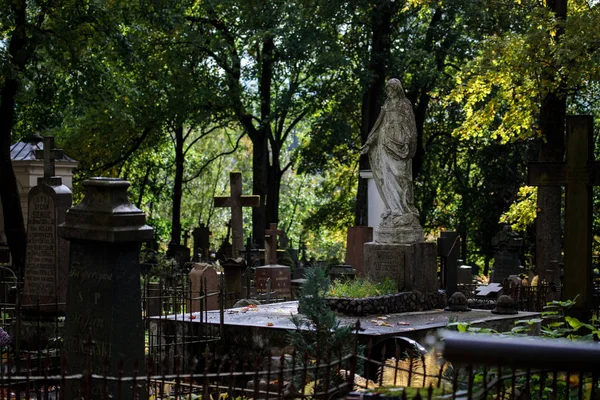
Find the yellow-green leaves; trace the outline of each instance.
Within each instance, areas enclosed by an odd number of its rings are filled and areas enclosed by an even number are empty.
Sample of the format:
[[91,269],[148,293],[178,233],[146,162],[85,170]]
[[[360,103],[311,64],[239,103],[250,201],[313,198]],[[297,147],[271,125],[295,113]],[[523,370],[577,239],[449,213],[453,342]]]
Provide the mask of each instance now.
[[511,224],[512,229],[516,231],[523,231],[534,222],[536,215],[537,191],[537,187],[529,186],[524,186],[519,189],[517,200],[510,206],[508,211],[501,215],[499,223],[507,223]]

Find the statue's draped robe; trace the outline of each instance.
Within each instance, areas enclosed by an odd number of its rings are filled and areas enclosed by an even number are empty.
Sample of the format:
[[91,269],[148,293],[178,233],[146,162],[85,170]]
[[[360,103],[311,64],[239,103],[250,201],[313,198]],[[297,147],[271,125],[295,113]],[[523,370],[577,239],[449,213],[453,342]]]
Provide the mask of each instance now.
[[383,214],[383,218],[394,215],[414,214],[418,219],[418,212],[414,205],[412,182],[412,159],[415,154],[417,133],[415,119],[411,104],[406,97],[400,98],[388,98],[369,136],[369,146],[368,155],[376,185],[386,209]]

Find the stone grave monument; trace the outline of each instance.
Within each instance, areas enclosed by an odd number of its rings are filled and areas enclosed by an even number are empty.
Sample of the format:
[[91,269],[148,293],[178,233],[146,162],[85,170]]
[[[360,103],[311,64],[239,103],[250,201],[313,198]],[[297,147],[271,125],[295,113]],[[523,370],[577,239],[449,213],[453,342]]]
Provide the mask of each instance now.
[[[191,311],[195,312],[219,309],[219,296],[215,294],[219,293],[220,277],[221,273],[212,265],[207,263],[196,263],[190,272],[189,275],[191,287]],[[206,296],[205,298],[198,298]]]
[[458,259],[460,247],[460,237],[456,231],[447,231],[445,232],[441,232],[437,242],[438,246],[438,255],[440,258],[442,275],[441,273],[442,284],[447,296],[451,296],[456,291],[457,285]]
[[365,275],[376,281],[383,281],[387,276],[395,280],[400,292],[418,291],[424,293],[438,293],[436,253],[436,244],[424,241],[423,229],[419,221],[419,213],[414,204],[412,174],[412,159],[416,150],[417,130],[411,103],[406,97],[399,79],[390,79],[386,85],[387,98],[361,152],[368,154],[375,182],[384,205],[381,221],[374,229],[373,242],[364,244],[364,257]]
[[277,264],[277,237],[282,231],[277,229],[277,224],[271,223],[269,228],[265,232],[266,236],[265,243],[266,247],[267,265],[256,268],[256,290],[258,294],[267,293],[267,281],[270,280],[271,291],[275,292],[276,297],[287,299],[291,299],[291,272],[290,267]]
[[243,231],[243,207],[258,207],[260,204],[260,196],[248,196],[242,195],[242,176],[241,172],[230,172],[230,197],[214,197],[214,207],[227,207],[231,208],[232,249],[231,252],[231,257],[236,258],[240,256],[240,250],[244,248]]
[[[589,317],[594,306],[594,293],[592,269],[592,246],[593,236],[592,229],[593,215],[592,198],[594,186],[600,186],[600,161],[594,160],[593,116],[578,116],[566,117],[566,162],[546,162],[530,163],[528,173],[528,186],[566,186],[565,203],[564,272],[563,300],[576,299],[576,305],[570,310],[583,319]],[[557,268],[552,268],[550,256],[537,250],[536,257],[540,280],[544,280],[551,284],[560,285],[557,281],[559,273]],[[537,240],[543,240],[543,232],[537,232]]]
[[373,241],[373,228],[369,226],[356,226],[354,227],[349,227],[347,233],[346,260],[346,264],[351,265],[356,272],[356,276],[364,276],[364,244]]
[[[81,203],[68,210],[64,223],[59,226],[58,231],[61,237],[70,241],[70,265],[67,294],[65,331],[63,350],[70,373],[81,373],[86,374],[106,372],[113,376],[132,376],[135,370],[138,376],[145,376],[144,341],[144,325],[142,319],[139,257],[141,243],[152,239],[153,231],[146,223],[146,215],[129,202],[127,191],[130,182],[113,178],[92,178],[83,182],[85,195]],[[64,398],[79,398],[82,388],[82,380],[67,380]],[[133,388],[131,382],[123,382],[120,398],[133,398]],[[87,394],[86,398],[103,399],[103,385],[94,385],[93,391]],[[106,390],[109,396],[117,397],[117,383],[108,381]],[[137,391],[141,398],[147,398],[145,384],[139,381]],[[110,362],[109,370],[105,370],[105,360]]]
[[202,262],[206,262],[209,260],[210,250],[210,237],[211,233],[209,228],[202,223],[200,223],[199,227],[195,228],[192,233],[193,238],[194,242],[193,253],[193,261]]
[[492,239],[492,244],[495,250],[492,278],[492,282],[497,283],[502,283],[509,275],[517,275],[522,272],[521,264],[519,259],[520,251],[523,245],[523,239],[511,229],[509,225],[505,225],[502,230]]
[[[27,226],[28,213],[28,194],[30,190],[38,184],[38,180],[44,177],[44,165],[42,160],[38,156],[40,151],[44,149],[43,138],[38,135],[31,135],[10,146],[10,152],[11,162],[17,181],[21,205],[25,226]],[[61,152],[59,157],[54,160],[55,171],[55,175],[62,177],[62,183],[71,190],[73,170],[77,167],[78,162]],[[10,266],[10,254],[4,230],[4,219],[1,201],[0,202],[0,265],[6,266]],[[20,275],[25,271],[19,271]]]
[[69,242],[57,235],[57,226],[64,222],[66,211],[72,206],[72,194],[68,187],[62,184],[62,178],[55,175],[55,160],[62,158],[62,151],[54,148],[54,138],[48,135],[44,140],[44,150],[38,152],[38,156],[44,159],[44,177],[38,179],[38,185],[32,188],[29,193],[27,228],[27,243],[23,298],[22,306],[25,315],[29,315],[53,317],[64,315],[69,265]]

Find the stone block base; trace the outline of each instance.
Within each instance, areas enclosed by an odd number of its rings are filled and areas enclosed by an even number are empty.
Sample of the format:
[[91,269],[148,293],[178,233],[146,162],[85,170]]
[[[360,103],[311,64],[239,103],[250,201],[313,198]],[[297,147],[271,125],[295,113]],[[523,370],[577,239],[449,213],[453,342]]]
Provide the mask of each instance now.
[[437,249],[435,242],[422,242],[410,244],[386,244],[372,242],[364,244],[364,261],[365,275],[376,282],[383,282],[387,276],[397,283],[399,292],[416,291],[427,293],[434,293],[438,290],[437,267],[436,257]]

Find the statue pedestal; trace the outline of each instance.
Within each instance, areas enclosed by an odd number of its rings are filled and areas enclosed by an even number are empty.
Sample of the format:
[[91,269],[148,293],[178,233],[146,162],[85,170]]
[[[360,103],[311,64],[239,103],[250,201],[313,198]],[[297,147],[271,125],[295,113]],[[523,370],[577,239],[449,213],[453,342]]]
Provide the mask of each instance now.
[[423,229],[420,225],[417,224],[404,227],[385,227],[379,226],[374,229],[374,242],[381,244],[410,244],[422,242],[424,241],[424,233]]
[[383,282],[387,276],[397,282],[399,291],[419,291],[425,293],[438,292],[437,265],[436,261],[437,249],[436,242],[421,242],[409,244],[393,244],[370,242],[364,244],[364,261],[365,275],[376,282]]

